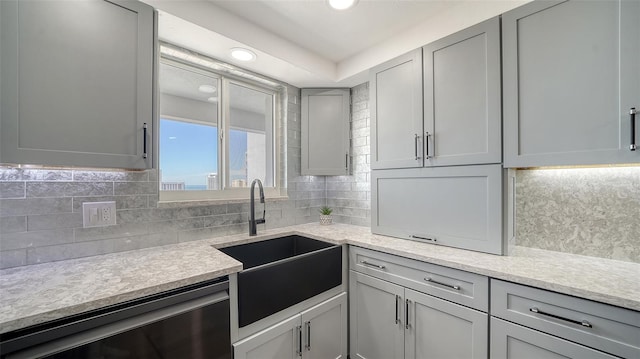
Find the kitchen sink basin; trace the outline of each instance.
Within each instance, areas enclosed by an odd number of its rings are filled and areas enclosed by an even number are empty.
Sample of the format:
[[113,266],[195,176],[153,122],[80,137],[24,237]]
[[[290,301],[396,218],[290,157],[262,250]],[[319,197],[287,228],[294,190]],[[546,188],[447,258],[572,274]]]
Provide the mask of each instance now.
[[243,327],[342,284],[342,248],[339,246],[298,235],[291,235],[273,239],[223,248],[221,251],[243,263],[244,270],[237,274],[238,300],[238,312],[239,326]]

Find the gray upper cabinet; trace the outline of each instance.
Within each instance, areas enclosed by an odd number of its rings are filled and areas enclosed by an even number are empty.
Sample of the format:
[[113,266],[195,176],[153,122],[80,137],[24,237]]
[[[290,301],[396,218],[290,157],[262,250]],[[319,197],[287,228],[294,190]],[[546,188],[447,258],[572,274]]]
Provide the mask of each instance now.
[[302,89],[302,165],[301,169],[302,175],[345,175],[349,173],[349,154],[350,140],[349,133],[350,111],[350,89]]
[[95,0],[73,1],[19,1],[9,0],[1,2],[1,74],[2,78],[1,99],[1,163],[130,168],[151,168],[151,147],[153,116],[154,26],[154,13],[152,7],[136,1],[107,1]]
[[423,47],[424,77],[424,165],[429,166],[502,163],[501,116],[500,31],[500,19],[496,17],[441,39]]
[[418,49],[375,67],[371,69],[369,75],[370,99],[371,137],[371,169],[420,167],[423,165],[422,154],[422,133],[423,129],[422,102],[422,49]]
[[504,164],[508,167],[527,167],[532,166],[604,164],[640,162],[640,151],[630,151],[630,108],[640,109],[640,34],[638,22],[640,15],[640,1],[547,1],[530,3],[504,14],[502,18],[505,155]]
[[373,171],[371,176],[372,194],[372,233],[386,235],[454,247],[496,254],[505,254],[508,241],[513,235],[512,219],[513,197],[509,192],[513,190],[512,181],[499,164],[493,165],[439,167],[430,168]]

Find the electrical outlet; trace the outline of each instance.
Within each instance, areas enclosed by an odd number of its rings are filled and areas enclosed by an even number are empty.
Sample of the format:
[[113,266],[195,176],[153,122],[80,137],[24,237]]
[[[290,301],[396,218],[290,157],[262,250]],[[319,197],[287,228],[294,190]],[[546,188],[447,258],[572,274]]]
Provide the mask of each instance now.
[[93,227],[113,225],[116,225],[116,214],[115,201],[111,201],[107,202],[83,202],[83,227]]

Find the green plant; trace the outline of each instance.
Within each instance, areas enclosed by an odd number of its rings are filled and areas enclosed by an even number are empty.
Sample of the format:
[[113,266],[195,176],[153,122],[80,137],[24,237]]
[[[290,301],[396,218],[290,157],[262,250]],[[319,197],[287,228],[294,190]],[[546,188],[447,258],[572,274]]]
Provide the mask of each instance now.
[[320,214],[325,215],[331,215],[332,211],[333,211],[330,207],[326,206],[324,206],[319,209]]

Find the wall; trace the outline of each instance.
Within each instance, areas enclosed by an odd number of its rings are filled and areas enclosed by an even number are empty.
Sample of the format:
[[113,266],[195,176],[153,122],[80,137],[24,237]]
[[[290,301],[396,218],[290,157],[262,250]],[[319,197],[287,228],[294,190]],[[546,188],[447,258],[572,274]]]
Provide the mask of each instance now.
[[[223,204],[158,206],[158,170],[145,171],[99,170],[60,168],[49,169],[1,167],[0,172],[0,268],[6,268],[102,254],[215,237],[248,231],[249,201]],[[300,158],[301,154],[299,89],[289,88],[287,126],[281,129],[286,140],[281,142],[281,155],[286,161],[282,183],[288,186],[289,200],[267,200],[266,225],[260,225],[259,230],[309,222],[318,220],[317,208],[325,204],[325,181],[324,177],[300,176]],[[117,226],[82,228],[81,204],[86,201],[107,201],[116,200]],[[284,155],[284,147],[288,155]]]
[[334,222],[365,226],[371,226],[370,203],[370,147],[369,140],[370,136],[369,95],[368,82],[355,87],[351,91],[351,121],[350,125],[351,159],[352,170],[350,176],[326,176],[326,204],[334,209]]

